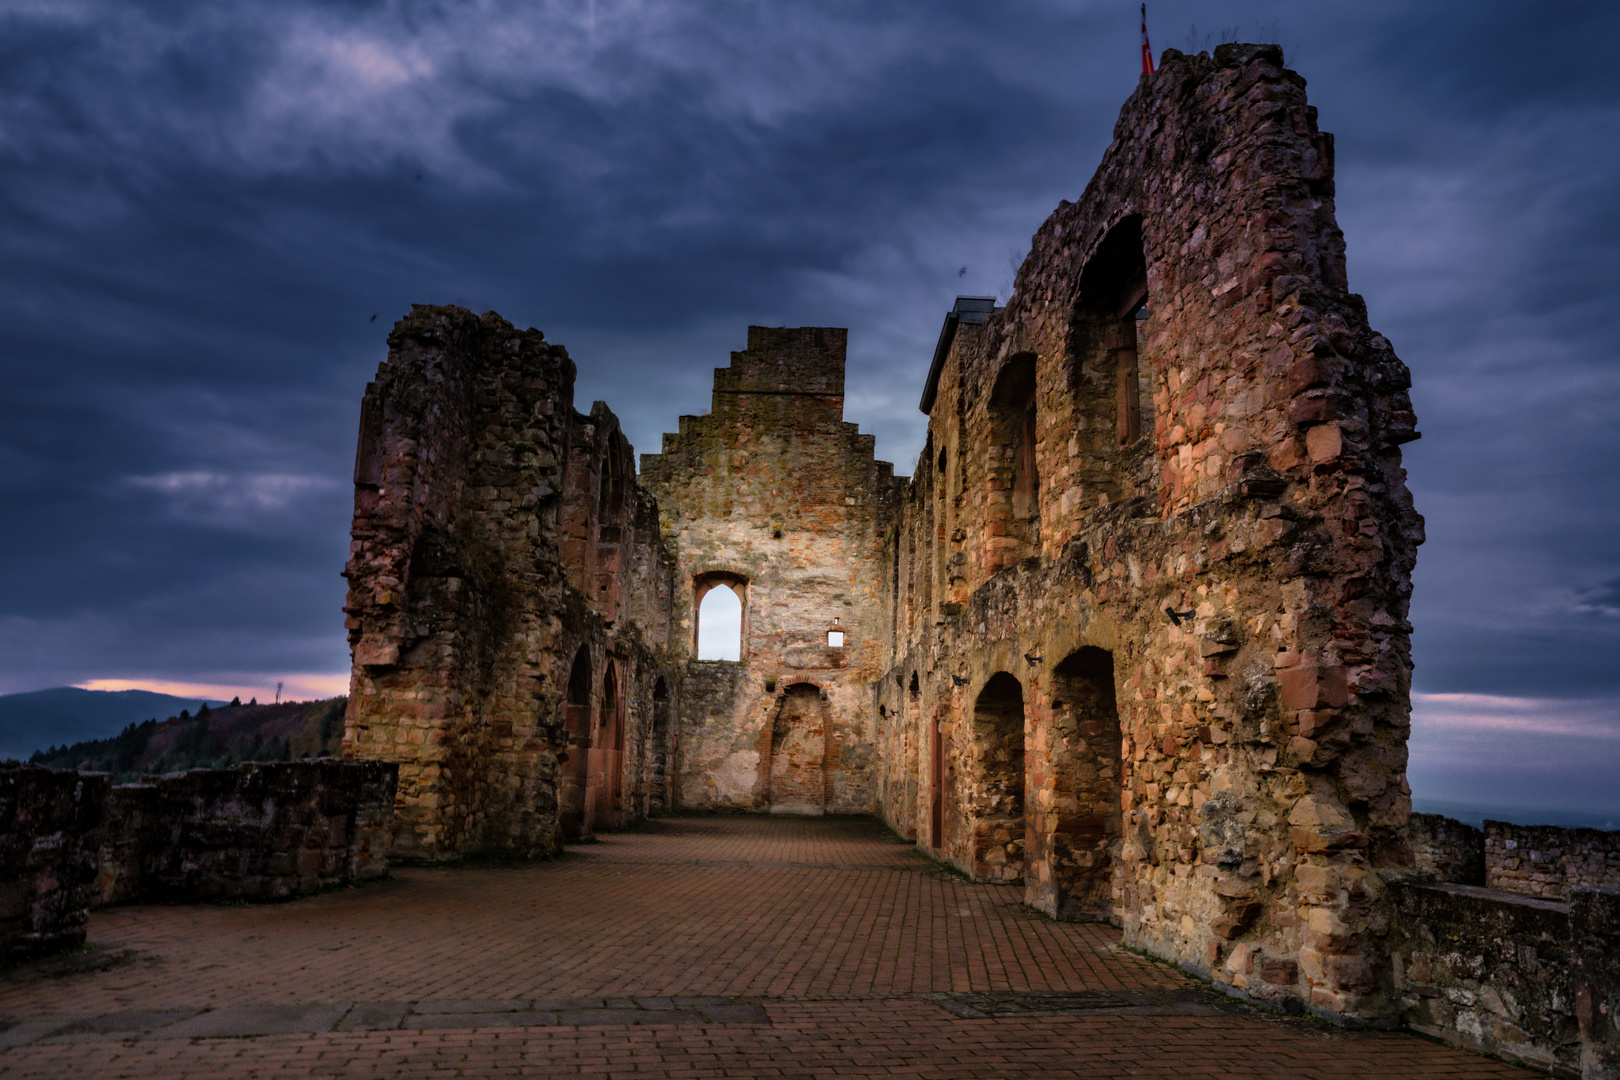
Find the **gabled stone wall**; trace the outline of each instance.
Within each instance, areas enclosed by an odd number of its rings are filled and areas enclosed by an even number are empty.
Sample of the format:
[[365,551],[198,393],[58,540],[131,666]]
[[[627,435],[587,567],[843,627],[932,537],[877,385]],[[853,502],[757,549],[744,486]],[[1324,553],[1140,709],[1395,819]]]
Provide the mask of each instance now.
[[885,534],[899,495],[890,464],[873,459],[874,439],[842,419],[846,331],[837,328],[748,328],[748,347],[716,373],[710,414],[681,417],[679,433],[665,435],[662,453],[642,455],[642,481],[660,506],[664,537],[676,558],[671,647],[694,657],[699,592],[718,582],[734,587],[744,602],[740,661],[693,661],[681,712],[681,806],[765,809],[781,812],[873,811],[875,732],[870,683],[880,675],[890,625],[884,608]]

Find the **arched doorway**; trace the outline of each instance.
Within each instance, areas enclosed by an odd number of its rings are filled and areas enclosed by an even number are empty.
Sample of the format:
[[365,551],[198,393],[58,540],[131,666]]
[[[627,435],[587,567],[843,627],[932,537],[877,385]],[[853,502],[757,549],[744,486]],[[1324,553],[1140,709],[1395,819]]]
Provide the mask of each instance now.
[[559,756],[558,788],[559,822],[565,840],[578,841],[586,835],[586,807],[591,739],[591,666],[589,648],[582,645],[575,656],[566,685],[563,713],[564,745]]
[[670,788],[671,774],[670,762],[673,755],[670,698],[667,683],[662,676],[656,680],[653,692],[653,708],[649,786],[649,814],[665,812],[671,808]]
[[604,670],[600,708],[595,738],[589,753],[590,760],[587,827],[592,829],[603,827],[611,828],[622,824],[623,710],[616,665],[610,660]]
[[780,700],[772,726],[768,797],[771,813],[820,814],[825,813],[827,780],[827,732],[826,713],[821,692],[815,685],[799,683],[787,687]]
[[1112,914],[1112,845],[1121,837],[1121,731],[1115,697],[1112,654],[1090,645],[1073,652],[1053,669],[1050,760],[1054,794],[1043,845],[1050,863],[1051,898],[1031,898],[1042,904],[1049,899],[1051,912],[1061,918],[1108,920]]
[[969,806],[973,818],[971,859],[973,876],[983,880],[1013,882],[1023,878],[1025,834],[1024,802],[1025,782],[1024,708],[1022,684],[1009,673],[999,672],[991,677],[975,701],[973,724],[976,768]]

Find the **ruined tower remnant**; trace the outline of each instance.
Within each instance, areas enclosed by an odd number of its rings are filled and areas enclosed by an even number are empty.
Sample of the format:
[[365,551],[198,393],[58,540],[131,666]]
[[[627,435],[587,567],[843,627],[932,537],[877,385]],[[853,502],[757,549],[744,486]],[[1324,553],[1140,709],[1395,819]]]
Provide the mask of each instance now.
[[574,366],[565,350],[496,317],[453,308],[418,307],[391,332],[389,357],[363,399],[355,475],[356,501],[345,607],[353,657],[344,754],[400,763],[395,856],[437,860],[476,852],[546,854],[558,852],[565,832],[574,838],[644,816],[650,799],[644,762],[668,753],[650,724],[626,720],[650,716],[671,685],[652,649],[666,634],[671,566],[658,535],[656,508],[632,482],[633,458],[615,417],[599,402],[588,417],[573,411]]
[[[537,333],[453,308],[418,308],[398,326],[363,408],[348,612],[355,661],[345,752],[400,761],[402,855],[438,859],[483,849],[533,854],[667,806],[869,812],[980,880],[1023,882],[1029,903],[1057,917],[1113,920],[1131,944],[1257,995],[1338,1015],[1387,1020],[1394,1006],[1385,869],[1407,867],[1410,572],[1423,529],[1404,484],[1399,446],[1415,437],[1407,371],[1348,288],[1333,204],[1332,143],[1275,47],[1230,45],[1194,58],[1171,51],[1126,104],[1097,175],[1040,228],[1007,302],[962,297],[948,318],[922,397],[929,439],[909,481],[897,479],[843,415],[844,330],[748,328],[747,348],[716,374],[710,414],[685,418],[635,477],[629,448],[606,406],[574,412],[571,360]],[[702,600],[723,586],[742,600],[740,660],[695,660]]]

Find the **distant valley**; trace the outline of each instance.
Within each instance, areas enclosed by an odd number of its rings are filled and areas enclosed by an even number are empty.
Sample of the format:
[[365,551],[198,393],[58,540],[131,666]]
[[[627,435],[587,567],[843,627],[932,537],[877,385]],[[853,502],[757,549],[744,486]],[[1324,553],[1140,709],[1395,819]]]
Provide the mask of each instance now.
[[245,761],[269,761],[335,755],[340,748],[346,698],[262,705],[206,701],[140,691],[94,691],[72,688],[0,696],[0,759],[13,758],[51,767],[113,772],[123,781],[144,774],[196,768],[223,767]]

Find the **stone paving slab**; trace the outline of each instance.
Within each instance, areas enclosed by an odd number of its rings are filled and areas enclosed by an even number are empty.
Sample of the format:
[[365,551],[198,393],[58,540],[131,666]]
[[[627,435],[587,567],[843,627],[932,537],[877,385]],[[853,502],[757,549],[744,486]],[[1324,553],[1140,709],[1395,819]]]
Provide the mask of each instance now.
[[717,997],[667,997],[638,995],[618,998],[439,1000],[416,1002],[370,1002],[292,1006],[234,1006],[217,1009],[128,1010],[102,1016],[61,1016],[0,1020],[0,1025],[10,1025],[4,1045],[47,1045],[87,1041],[127,1041],[151,1039],[235,1038],[280,1034],[361,1031],[668,1024],[688,1025],[763,1024],[771,1022],[760,1003]]
[[331,1031],[350,1009],[345,1005],[318,1005],[297,1005],[231,1006],[199,1013],[147,1032],[148,1036],[167,1039],[241,1037],[308,1032]]

